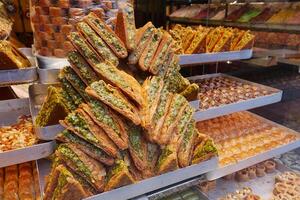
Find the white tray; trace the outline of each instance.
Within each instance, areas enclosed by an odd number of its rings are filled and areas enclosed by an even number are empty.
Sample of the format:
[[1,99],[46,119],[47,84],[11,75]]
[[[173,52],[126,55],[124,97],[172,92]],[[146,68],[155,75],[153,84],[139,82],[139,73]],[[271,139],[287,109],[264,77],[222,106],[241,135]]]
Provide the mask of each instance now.
[[269,95],[259,97],[251,99],[239,101],[239,102],[223,105],[216,107],[212,107],[206,110],[200,110],[196,111],[194,115],[194,119],[197,121],[201,121],[210,119],[225,115],[227,115],[236,112],[248,110],[259,107],[271,104],[278,102],[280,102],[282,98],[282,91],[277,89],[266,86],[248,81],[244,80],[231,76],[225,74],[221,74],[217,73],[218,74],[210,74],[206,75],[189,77],[188,79],[191,81],[194,81],[202,79],[206,79],[216,77],[226,77],[240,82],[259,87],[259,88],[263,88],[270,91],[274,91],[274,93]]
[[29,83],[36,81],[38,78],[37,71],[37,67],[31,67],[27,68],[21,69],[3,70],[0,70],[0,86],[14,85],[18,84]]
[[224,52],[212,53],[208,53],[184,55],[179,55],[179,64],[182,66],[194,65],[201,64],[218,62],[222,62],[238,60],[247,59],[251,58],[253,53],[252,49],[247,49],[249,50],[233,51]]
[[[0,168],[29,161],[35,160],[46,157],[53,153],[55,147],[55,143],[53,140],[52,142],[42,143],[27,147],[9,151],[7,151],[0,153]],[[0,126],[16,123],[19,116],[24,115],[30,115],[29,106],[29,99],[14,99],[12,100],[0,101]]]
[[211,171],[206,174],[207,179],[210,180],[215,180],[219,178],[251,166],[274,157],[290,151],[299,147],[300,147],[300,134],[297,132],[280,125],[276,123],[261,117],[255,114],[251,113],[253,115],[261,120],[271,124],[287,130],[287,131],[295,134],[298,138],[297,140],[285,145],[280,146],[271,150],[267,151],[255,156],[242,160],[237,163],[231,164],[223,167],[219,167],[218,169]]

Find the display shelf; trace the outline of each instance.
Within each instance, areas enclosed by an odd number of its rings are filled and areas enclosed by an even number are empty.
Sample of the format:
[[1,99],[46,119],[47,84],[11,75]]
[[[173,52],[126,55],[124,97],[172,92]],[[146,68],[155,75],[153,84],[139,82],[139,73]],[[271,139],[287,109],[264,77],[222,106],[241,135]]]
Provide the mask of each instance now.
[[266,119],[259,116],[255,114],[251,114],[262,121],[283,129],[290,133],[293,133],[297,138],[296,140],[290,143],[275,148],[264,152],[252,157],[239,161],[236,163],[231,164],[224,166],[219,166],[219,168],[211,171],[206,174],[206,178],[209,180],[215,180],[224,176],[231,174],[240,170],[251,166],[259,163],[266,160],[270,159],[274,157],[290,151],[296,149],[300,147],[300,134],[297,132]]
[[44,101],[47,96],[47,88],[51,85],[49,84],[35,84],[29,86],[29,102],[31,115],[33,119],[33,122],[34,128],[38,138],[42,140],[54,140],[56,136],[59,132],[63,131],[64,129],[60,124],[52,125],[44,127],[39,127],[35,125],[35,120],[42,105]]
[[[170,186],[174,184],[177,184],[183,181],[191,181],[188,179],[195,178],[199,178],[199,176],[206,173],[211,170],[215,169],[217,167],[218,159],[215,157],[211,159],[185,168],[180,169],[170,172],[157,176],[147,179],[141,181],[134,184],[129,185],[116,189],[93,196],[86,198],[86,200],[95,200],[99,199],[104,200],[113,200],[111,199],[125,200],[141,196],[148,193]],[[44,181],[42,180],[47,174],[50,170],[50,162],[45,161],[41,162],[38,162],[39,166],[40,174],[42,174],[40,182],[42,183],[42,189],[44,186]]]
[[249,181],[245,182],[238,182],[234,180],[230,180],[218,179],[217,182],[216,189],[209,192],[205,195],[210,199],[218,199],[224,196],[229,193],[235,192],[235,191],[243,188],[244,187],[250,187],[252,190],[254,194],[258,195],[263,199],[271,199],[273,193],[273,189],[275,184],[275,176],[282,173],[287,171],[291,171],[290,169],[283,165],[277,162],[276,169],[273,173],[268,173],[263,177],[258,177]]
[[58,83],[59,81],[58,77],[59,75],[60,69],[48,69],[38,68],[37,71],[39,75],[39,82],[43,84],[49,84]]
[[200,24],[210,26],[219,26],[234,27],[243,29],[247,29],[259,31],[264,31],[279,32],[290,33],[295,34],[300,33],[300,27],[299,25],[287,24],[278,24],[258,23],[250,23],[232,22],[226,21],[197,19],[178,17],[169,17],[169,21],[172,23],[187,24],[195,25],[196,24]]
[[38,78],[37,71],[37,67],[30,67],[28,68],[20,69],[4,70],[0,70],[0,86],[4,86],[21,84],[26,83],[31,83],[37,80]]
[[197,54],[183,55],[179,55],[179,63],[181,66],[185,66],[202,64],[209,63],[222,62],[238,60],[248,59],[252,57],[252,49],[246,49],[248,50],[234,51],[225,52],[209,53]]
[[[6,151],[0,153],[0,168],[29,161],[35,160],[46,157],[53,153],[55,146],[55,142],[54,141],[50,142],[42,143],[18,149]],[[1,125],[9,125],[16,122],[18,118],[23,115],[30,115],[29,106],[29,99],[14,99],[12,100],[0,101],[0,117]]]
[[218,77],[226,77],[249,85],[259,87],[257,88],[262,88],[268,91],[274,91],[272,94],[251,99],[244,100],[229,104],[223,105],[216,107],[212,107],[208,109],[204,110],[197,110],[194,115],[194,119],[197,121],[201,121],[214,118],[217,117],[230,114],[236,112],[248,110],[259,107],[271,104],[278,102],[280,102],[282,98],[282,91],[277,89],[266,86],[248,81],[244,80],[231,76],[223,74],[210,74],[206,75],[190,77],[188,79],[193,82],[198,80],[211,78]]

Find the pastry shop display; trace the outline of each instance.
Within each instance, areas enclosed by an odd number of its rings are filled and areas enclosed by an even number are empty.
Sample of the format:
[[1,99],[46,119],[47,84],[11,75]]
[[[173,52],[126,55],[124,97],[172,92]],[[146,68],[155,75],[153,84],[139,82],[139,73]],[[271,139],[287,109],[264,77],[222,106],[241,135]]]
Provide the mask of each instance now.
[[278,174],[275,178],[275,183],[273,191],[273,195],[271,199],[272,200],[287,200],[287,199],[291,200],[295,200],[299,199],[300,195],[299,184],[300,186],[300,174],[296,172],[288,171],[287,171],[280,174]]
[[12,124],[14,125],[4,126],[0,127],[0,153],[3,152],[17,149],[22,148],[36,144],[38,141],[36,136],[33,130],[33,126],[32,121],[30,116],[20,116],[17,122],[18,123]]
[[8,41],[4,40],[1,40],[0,43],[0,70],[20,69],[26,68],[31,66],[31,64],[30,62],[24,54],[20,51],[12,44]]
[[[66,57],[68,52],[74,50],[73,46],[67,42],[67,35],[71,32],[76,31],[74,26],[77,21],[89,13],[93,13],[102,19],[108,22],[113,22],[116,18],[117,6],[115,1],[99,1],[81,0],[77,1],[67,0],[50,1],[46,0],[44,1],[32,1],[30,12],[31,24],[33,30],[34,42],[34,47],[37,53],[38,54],[44,56],[52,56],[60,58]],[[115,25],[111,24],[113,26]]]
[[[74,48],[68,55],[68,59],[71,65],[62,68],[59,75],[60,87],[48,86],[48,94],[34,123],[40,126],[47,126],[59,122],[65,129],[56,136],[58,145],[52,157],[52,169],[46,181],[45,194],[45,199],[68,199],[72,196],[80,199],[135,183],[141,180],[182,168],[208,160],[217,155],[217,149],[212,138],[198,132],[193,117],[194,110],[184,96],[191,97],[199,88],[180,75],[177,55],[174,55],[173,40],[168,32],[155,28],[151,22],[139,29],[135,29],[133,6],[129,4],[119,9],[115,31],[106,25],[104,21],[95,14],[91,13],[84,17],[75,24],[76,30],[68,35],[68,40]],[[139,77],[140,72],[148,73],[146,77]]]
[[38,173],[35,161],[31,162],[28,162],[3,168],[0,168],[0,199],[22,199],[41,200],[41,194],[39,186],[39,180]]
[[220,77],[213,77],[209,78],[199,79],[193,82],[199,85],[200,90],[198,96],[200,101],[200,105],[199,110],[206,110],[210,108],[217,107],[223,105],[230,104],[250,99],[253,99],[258,97],[270,95],[276,91],[269,90],[265,89],[258,86],[252,85],[238,81],[239,80],[234,80],[228,77],[224,77],[218,76]]
[[[298,139],[294,133],[288,130],[264,120],[248,112],[239,112],[236,113],[197,123],[197,127],[200,132],[210,136],[216,143],[219,154],[219,163],[223,166],[236,163],[259,154],[290,143]],[[274,166],[273,162],[268,162],[265,164],[258,165],[256,172],[258,176],[262,175],[261,171],[265,172],[267,165],[268,171],[272,171]]]
[[225,196],[218,199],[219,200],[261,200],[263,199],[259,196],[254,194],[251,188],[247,187],[245,187],[243,188],[238,190],[233,193],[230,193]]
[[250,49],[253,47],[254,39],[254,35],[249,31],[240,30],[235,28],[233,28],[215,27],[217,28],[200,26],[196,27],[184,27],[177,24],[170,29],[170,33],[175,41],[176,41],[175,46],[176,52],[179,54],[191,54],[208,53],[215,52],[234,51],[238,51],[246,49]]

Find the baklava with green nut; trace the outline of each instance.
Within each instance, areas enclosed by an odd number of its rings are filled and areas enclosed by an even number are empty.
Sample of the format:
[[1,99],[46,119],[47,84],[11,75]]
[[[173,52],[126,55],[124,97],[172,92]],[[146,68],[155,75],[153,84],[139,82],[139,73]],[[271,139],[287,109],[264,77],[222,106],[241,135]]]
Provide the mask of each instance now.
[[141,121],[138,110],[117,88],[105,83],[103,80],[99,80],[101,81],[95,82],[88,87],[86,88],[86,92],[91,96],[101,101],[107,105],[114,110],[121,114],[125,117],[131,120],[134,124],[138,125],[142,122]]

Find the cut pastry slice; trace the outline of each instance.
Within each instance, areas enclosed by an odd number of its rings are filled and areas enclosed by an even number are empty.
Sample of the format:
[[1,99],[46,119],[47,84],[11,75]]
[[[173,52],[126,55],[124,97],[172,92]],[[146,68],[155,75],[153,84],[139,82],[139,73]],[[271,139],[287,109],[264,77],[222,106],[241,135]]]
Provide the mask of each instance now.
[[151,38],[149,43],[144,50],[139,60],[139,66],[143,71],[147,71],[150,68],[151,62],[152,61],[157,49],[162,38],[162,32],[158,29],[157,28],[154,32],[154,33]]
[[58,124],[59,120],[64,119],[68,114],[70,110],[69,110],[64,101],[66,101],[62,98],[61,94],[61,90],[62,89],[51,86],[49,86],[47,96],[35,120],[35,124],[39,127],[44,127],[46,126]]
[[160,145],[164,145],[168,144],[171,138],[175,127],[184,112],[186,106],[187,107],[188,106],[188,102],[187,101],[182,95],[176,94],[173,97],[166,116],[160,133],[160,138],[159,136],[158,142]]
[[118,160],[117,160],[115,164],[110,170],[107,177],[107,183],[105,187],[105,191],[109,191],[120,187],[134,183],[135,181],[133,177],[130,173],[128,167],[124,161],[125,160],[120,159]]
[[149,130],[147,134],[147,137],[150,141],[159,143],[159,135],[161,132],[162,127],[165,120],[166,115],[168,114],[168,110],[172,100],[173,96],[173,94],[168,91],[167,87],[163,87],[160,98],[159,103],[157,107],[156,111],[153,117],[152,122],[155,126],[154,126],[153,130]]
[[[93,195],[97,193],[95,189],[88,183],[83,179],[78,177],[78,176],[73,173],[63,165],[60,164],[51,170],[50,177],[45,189],[45,195],[43,199],[47,200],[56,199],[60,200],[72,198],[73,199],[80,200],[88,197]],[[71,197],[70,194],[72,195],[76,195],[75,197]]]
[[152,74],[156,74],[158,73],[160,64],[165,61],[165,58],[168,52],[170,46],[173,41],[172,37],[166,32],[164,32],[164,33],[157,49],[155,54],[152,59],[149,70]]
[[89,87],[87,87],[86,92],[90,95],[101,101],[110,107],[114,110],[121,114],[125,117],[131,120],[134,124],[139,125],[141,122],[140,115],[139,117],[138,109],[130,103],[122,93],[116,88],[110,85],[105,83],[105,82],[101,80],[97,82],[95,82]]
[[76,24],[76,26],[77,30],[86,38],[91,45],[102,58],[103,60],[108,61],[114,65],[114,66],[118,66],[119,62],[119,60],[118,58],[106,44],[101,38],[102,37],[98,36],[96,32],[85,22],[80,22]]
[[201,142],[194,147],[194,149],[192,159],[192,164],[196,164],[209,159],[217,155],[217,149],[212,139],[205,135],[200,133],[197,131],[198,132],[196,135],[198,141],[200,140]]
[[136,37],[136,47],[130,54],[128,58],[128,63],[131,64],[137,64],[141,56],[141,55],[148,44],[150,43],[152,35],[154,34],[155,27],[154,26],[151,22],[149,22],[141,28],[137,30]]
[[133,51],[136,47],[135,39],[136,31],[135,21],[134,14],[134,9],[132,5],[133,4],[127,3],[123,5],[119,4],[119,10],[117,14],[116,22],[116,26],[115,31],[116,33],[123,42],[128,50],[131,51]]
[[153,76],[153,77],[146,79],[143,85],[143,95],[145,100],[145,104],[143,107],[141,116],[143,116],[142,125],[142,126],[148,130],[150,130],[153,128],[152,125],[152,120],[157,108],[159,101],[161,92],[163,88],[163,80],[161,77],[157,76]]
[[156,172],[155,170],[156,168],[156,164],[160,155],[160,149],[158,145],[154,143],[147,142],[147,161],[148,165],[146,169],[142,171],[143,178],[149,178],[153,176],[155,176]]
[[84,83],[80,78],[70,66],[65,66],[61,71],[59,76],[64,77],[68,80],[68,81],[73,87],[80,95],[85,101],[89,101],[90,99],[90,98],[85,92],[86,85]]
[[246,32],[245,30],[234,29],[233,32],[234,35],[231,43],[230,51],[234,51],[234,50],[236,46],[242,38]]
[[187,85],[189,86],[185,88],[180,94],[183,96],[189,101],[197,100],[198,95],[199,91],[199,86],[195,83],[191,83],[193,84]]
[[221,52],[228,51],[230,50],[231,42],[232,44],[233,30],[228,28],[226,29],[225,29],[223,34],[222,36],[217,43],[213,49],[212,52]]
[[118,150],[114,143],[111,140],[101,128],[95,124],[93,120],[83,111],[83,110],[79,109],[74,112],[69,114],[65,119],[66,120],[60,121],[60,122],[62,126],[76,134],[78,136],[90,143],[93,144],[104,151],[111,156],[115,158],[117,156]]
[[114,159],[110,156],[104,151],[96,146],[86,141],[80,137],[77,136],[77,135],[66,129],[66,130],[63,131],[56,136],[56,140],[66,143],[71,143],[73,144],[79,149],[91,157],[100,162],[108,166],[110,166],[114,164]]
[[96,100],[92,100],[87,104],[82,104],[81,107],[94,121],[94,122],[104,130],[113,142],[117,145],[119,149],[124,150],[128,148],[128,135],[123,122],[110,108],[101,102]]
[[205,53],[206,45],[206,38],[209,33],[211,29],[209,28],[199,27],[196,31],[195,35],[190,45],[185,52],[185,54]]
[[177,151],[175,147],[171,145],[169,145],[165,147],[160,151],[162,151],[161,156],[160,154],[156,167],[158,175],[159,174],[163,174],[178,169]]
[[85,84],[86,85],[90,85],[91,83],[99,80],[99,78],[97,75],[89,65],[79,53],[75,51],[73,51],[68,54],[68,60],[71,65],[72,68],[80,78]]
[[206,42],[206,53],[208,53],[212,52],[215,46],[218,42],[222,36],[224,32],[224,28],[222,27],[218,27],[214,29],[207,35]]
[[67,94],[72,100],[72,101],[75,105],[75,110],[82,102],[83,104],[84,100],[81,96],[73,87],[69,82],[64,76],[59,75],[59,79],[62,86],[63,92],[67,93]]
[[27,59],[25,55],[21,52],[13,45],[8,41],[4,40],[1,40],[0,43],[0,70],[20,69],[28,67],[32,66],[31,65],[30,61]]
[[[193,152],[194,143],[197,132],[195,128],[195,121],[193,120],[189,122],[184,122],[189,124],[187,126],[185,129],[179,128],[182,129],[177,131],[185,131],[178,134],[183,134],[183,137],[181,143],[179,147],[178,156],[178,162],[180,167],[186,167],[190,165],[191,163]],[[187,117],[186,116],[187,120],[192,118],[192,114],[190,118],[190,116]],[[182,122],[185,120],[183,119],[182,118],[183,121]]]
[[98,18],[95,14],[91,12],[91,13],[82,19],[86,22],[91,26],[94,30],[106,43],[112,50],[117,56],[119,58],[126,58],[128,55],[128,53],[124,44],[120,38],[110,29],[102,19]]
[[249,32],[251,31],[247,31],[243,36],[242,38],[237,44],[234,48],[235,51],[238,51],[246,49],[251,49],[253,48],[254,40],[255,36],[254,35]]
[[105,182],[106,171],[102,164],[93,159],[88,156],[82,151],[72,144],[61,144],[56,151],[56,155],[70,168],[74,171],[80,176],[92,185],[96,190],[100,192],[104,190]]
[[147,165],[146,157],[147,151],[147,147],[146,142],[143,136],[143,131],[142,127],[138,126],[135,125],[131,123],[127,123],[127,130],[129,138],[129,151],[135,165],[138,170],[142,171],[146,169]]
[[139,104],[139,105],[143,105],[143,100],[141,94],[141,86],[134,77],[118,69],[109,62],[102,61],[99,57],[93,50],[91,46],[87,44],[84,40],[79,34],[73,33],[69,36],[71,40],[75,40],[74,43],[76,43],[76,48],[87,58],[89,58],[87,60],[92,67],[101,78],[109,82],[113,85],[119,88],[133,100]]
[[139,181],[143,179],[141,171],[139,171],[135,165],[133,160],[128,151],[123,151],[125,152],[122,152],[124,162],[125,162],[128,167],[128,169],[130,173],[135,181]]

